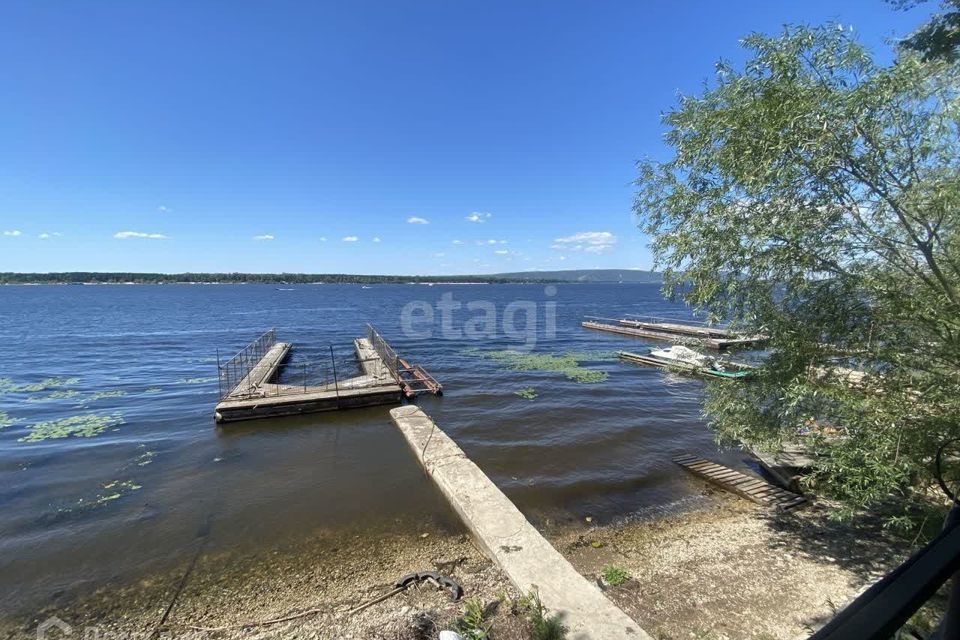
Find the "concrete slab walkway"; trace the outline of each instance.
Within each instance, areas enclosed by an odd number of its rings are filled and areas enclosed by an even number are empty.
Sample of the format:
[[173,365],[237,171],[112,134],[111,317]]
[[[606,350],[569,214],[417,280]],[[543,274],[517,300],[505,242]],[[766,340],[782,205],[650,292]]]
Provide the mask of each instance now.
[[409,405],[391,410],[391,419],[400,430],[425,469],[460,516],[486,554],[497,563],[521,592],[537,591],[544,606],[549,610],[560,614],[572,640],[651,640],[650,636],[603,594],[597,586],[579,574],[565,558],[545,540],[516,507],[464,453],[419,407]]

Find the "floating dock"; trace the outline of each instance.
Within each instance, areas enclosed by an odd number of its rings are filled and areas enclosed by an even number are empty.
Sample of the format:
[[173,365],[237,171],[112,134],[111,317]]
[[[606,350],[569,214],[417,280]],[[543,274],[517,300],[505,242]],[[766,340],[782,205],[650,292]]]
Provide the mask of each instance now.
[[687,324],[660,318],[638,319],[627,318],[618,320],[617,324],[628,327],[681,334],[702,338],[712,338],[727,339],[736,337],[736,334],[728,329],[716,326]]
[[401,365],[393,350],[373,328],[369,327],[368,336],[354,340],[354,348],[361,375],[339,379],[331,348],[331,362],[292,364],[294,379],[302,368],[302,384],[281,383],[277,380],[293,347],[290,343],[277,342],[273,330],[262,335],[226,363],[219,364],[220,399],[214,411],[217,423],[296,415],[388,404],[399,404],[404,397],[411,398],[422,392],[442,394],[442,386],[418,365],[411,368],[424,378],[411,380],[410,365]]
[[423,467],[459,515],[485,553],[500,566],[521,593],[537,592],[544,606],[552,613],[557,613],[569,630],[571,640],[652,640],[637,624],[603,594],[597,586],[585,578],[530,524],[519,510],[437,425],[418,407],[406,406],[390,410],[391,419],[404,436]]
[[807,499],[803,496],[786,490],[754,476],[751,476],[693,455],[684,455],[674,458],[674,462],[693,474],[726,490],[737,494],[758,504],[783,510],[791,509],[807,503]]
[[605,319],[597,319],[607,321],[585,320],[580,323],[582,327],[611,333],[693,346],[702,346],[717,350],[751,347],[762,343],[766,340],[766,336],[756,335],[748,336],[737,334],[725,329],[701,326],[685,325],[675,321],[669,322],[652,322],[628,319],[613,320]]

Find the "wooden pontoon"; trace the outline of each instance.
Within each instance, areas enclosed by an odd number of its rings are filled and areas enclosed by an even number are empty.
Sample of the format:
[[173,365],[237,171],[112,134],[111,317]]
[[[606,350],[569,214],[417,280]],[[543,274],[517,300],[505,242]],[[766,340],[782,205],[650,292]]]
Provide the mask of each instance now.
[[354,348],[361,375],[339,379],[331,351],[331,375],[321,384],[307,384],[306,367],[302,384],[281,384],[277,380],[293,345],[277,341],[273,331],[267,332],[227,362],[219,365],[221,397],[215,409],[215,418],[218,423],[296,415],[387,404],[399,404],[404,397],[411,398],[423,392],[441,395],[443,387],[419,365],[412,365],[396,356],[393,350],[373,328],[369,327],[368,336],[354,340]]
[[630,336],[693,346],[702,346],[717,350],[752,347],[763,343],[767,337],[759,335],[742,335],[719,329],[685,325],[675,322],[648,322],[626,319],[602,322],[592,320],[583,320],[581,326],[585,328]]

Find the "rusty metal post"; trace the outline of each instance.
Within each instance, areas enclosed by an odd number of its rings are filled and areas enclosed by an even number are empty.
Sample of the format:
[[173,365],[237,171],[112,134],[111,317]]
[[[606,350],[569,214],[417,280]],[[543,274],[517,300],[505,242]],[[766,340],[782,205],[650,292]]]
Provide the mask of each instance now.
[[337,405],[337,409],[341,408],[340,407],[340,403],[338,385],[338,380],[337,376],[335,360],[334,355],[332,344],[330,344],[329,348],[331,359],[332,370],[334,379],[335,393]]

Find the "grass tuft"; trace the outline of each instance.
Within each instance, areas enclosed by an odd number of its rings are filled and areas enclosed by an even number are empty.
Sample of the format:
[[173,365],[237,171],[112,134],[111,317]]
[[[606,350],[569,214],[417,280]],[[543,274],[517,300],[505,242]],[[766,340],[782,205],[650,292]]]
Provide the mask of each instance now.
[[629,573],[624,569],[613,565],[609,565],[604,567],[601,574],[606,583],[612,586],[619,586],[627,582],[631,577]]
[[462,616],[458,618],[455,624],[457,632],[466,640],[487,640],[491,625],[485,622],[485,608],[482,601],[478,598],[469,598],[464,601],[464,612]]
[[522,599],[521,603],[530,611],[531,635],[534,640],[566,640],[568,629],[562,622],[559,614],[548,615],[537,593],[534,591],[528,596]]

